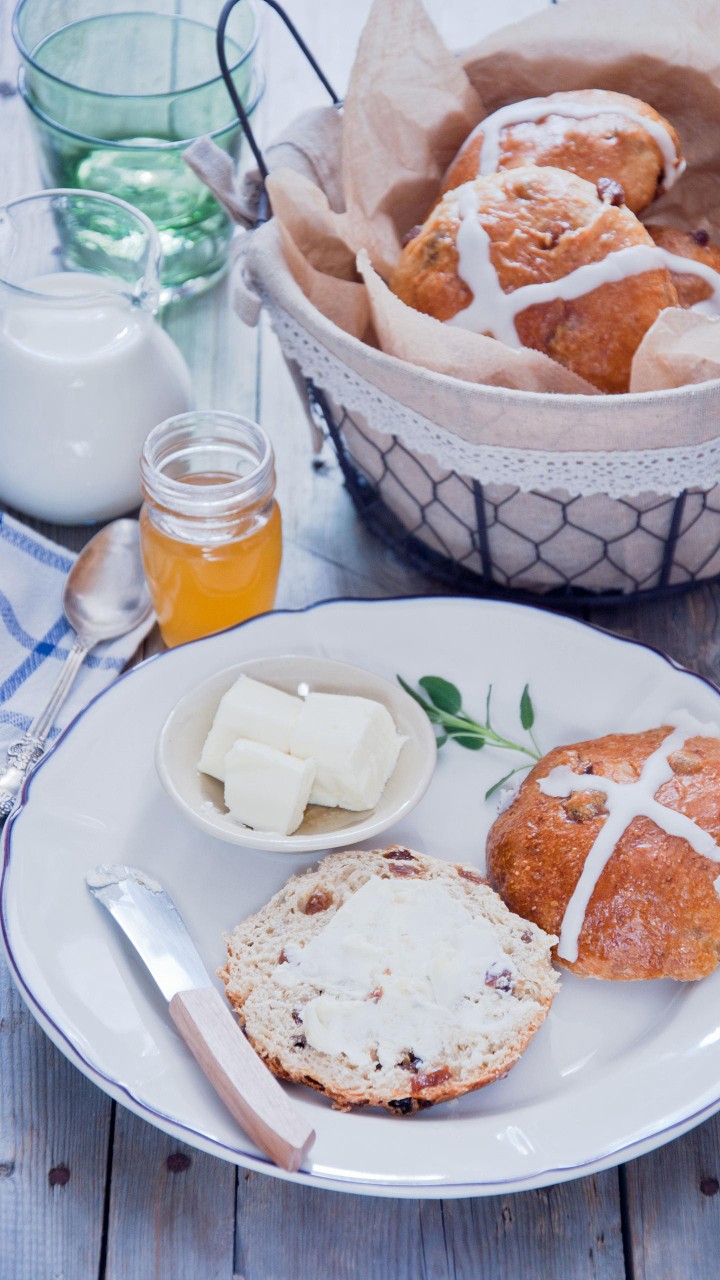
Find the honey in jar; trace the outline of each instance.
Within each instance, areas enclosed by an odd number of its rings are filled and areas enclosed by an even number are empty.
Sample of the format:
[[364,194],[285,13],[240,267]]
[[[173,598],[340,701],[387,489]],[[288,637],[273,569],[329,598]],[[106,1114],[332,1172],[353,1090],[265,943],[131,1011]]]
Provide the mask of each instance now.
[[144,500],[140,518],[143,562],[163,638],[170,647],[223,629],[273,608],[282,552],[281,514],[274,497],[275,483],[274,457],[271,442],[259,426],[234,414],[207,411],[182,414],[157,426],[147,438],[140,461]]

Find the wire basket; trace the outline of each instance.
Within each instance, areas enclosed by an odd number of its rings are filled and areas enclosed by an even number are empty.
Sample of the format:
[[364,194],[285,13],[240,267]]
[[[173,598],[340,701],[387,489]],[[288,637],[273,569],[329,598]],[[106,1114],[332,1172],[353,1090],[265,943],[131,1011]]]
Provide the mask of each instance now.
[[[645,491],[621,496],[576,493],[565,487],[524,488],[512,483],[499,483],[491,471],[482,479],[444,468],[397,434],[389,434],[371,410],[360,411],[318,378],[305,376],[292,343],[286,342],[286,326],[274,324],[297,384],[305,387],[310,414],[333,444],[350,496],[364,525],[408,562],[451,589],[480,596],[495,595],[568,608],[664,598],[720,577],[720,485],[699,483],[671,493]],[[226,84],[263,180],[268,169],[228,70],[224,49],[224,32],[230,12],[240,0],[228,0],[218,23],[218,56]],[[342,103],[278,1],[264,0],[280,16],[337,108]],[[258,224],[272,214],[263,186]]]

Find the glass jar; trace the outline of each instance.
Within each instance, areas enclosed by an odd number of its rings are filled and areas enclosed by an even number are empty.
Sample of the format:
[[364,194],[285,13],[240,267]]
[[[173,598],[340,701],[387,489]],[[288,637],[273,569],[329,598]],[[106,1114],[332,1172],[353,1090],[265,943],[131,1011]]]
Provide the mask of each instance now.
[[150,431],[141,456],[141,475],[144,500],[140,518],[143,562],[163,638],[169,647],[216,632],[273,608],[281,560],[282,538],[280,510],[274,498],[275,485],[274,454],[270,440],[257,424],[233,414],[216,411],[200,411],[173,416]]

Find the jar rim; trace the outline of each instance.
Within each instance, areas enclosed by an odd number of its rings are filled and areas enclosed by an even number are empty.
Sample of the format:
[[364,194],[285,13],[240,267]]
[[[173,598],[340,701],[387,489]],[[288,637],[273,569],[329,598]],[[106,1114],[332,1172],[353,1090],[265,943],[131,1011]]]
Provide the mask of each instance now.
[[[275,488],[274,451],[269,436],[258,424],[243,416],[220,410],[197,410],[174,416],[157,425],[147,436],[141,455],[140,467],[143,490],[149,500],[179,515],[207,519],[222,518],[272,497]],[[254,456],[254,463],[246,473],[227,480],[206,483],[188,483],[186,479],[176,479],[166,473],[165,468],[184,454],[189,457],[221,447]],[[212,475],[212,459],[204,471]]]

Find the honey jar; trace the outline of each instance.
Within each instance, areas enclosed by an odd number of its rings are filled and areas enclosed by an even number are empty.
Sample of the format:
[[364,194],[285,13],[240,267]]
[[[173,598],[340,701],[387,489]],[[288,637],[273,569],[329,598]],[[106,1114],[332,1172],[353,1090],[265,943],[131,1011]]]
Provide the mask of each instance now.
[[163,638],[169,647],[216,632],[273,608],[282,554],[281,514],[274,495],[276,481],[273,448],[267,435],[257,424],[233,414],[216,411],[198,411],[172,417],[154,428],[146,439],[141,458],[141,474],[144,502],[140,517],[143,562]]

